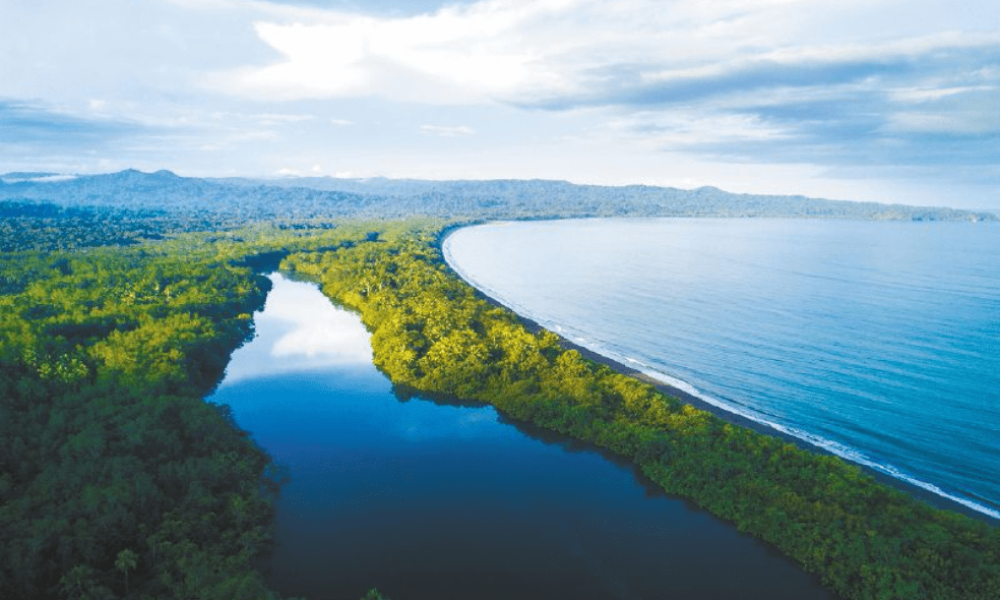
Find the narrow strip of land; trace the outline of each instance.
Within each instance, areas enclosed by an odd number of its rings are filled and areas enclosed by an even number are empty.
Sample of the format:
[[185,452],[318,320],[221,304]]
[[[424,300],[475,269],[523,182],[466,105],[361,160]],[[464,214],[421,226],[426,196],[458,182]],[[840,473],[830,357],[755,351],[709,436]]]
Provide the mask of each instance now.
[[[792,443],[805,450],[823,455],[834,456],[832,452],[805,440],[739,414],[729,411],[612,358],[589,349],[563,336],[559,336],[561,346],[568,350],[575,350],[589,360],[606,366],[618,373],[635,378],[654,387],[667,396],[675,397],[685,403],[707,412],[731,424],[747,428],[761,434],[777,438],[785,442]],[[907,493],[938,508],[953,511],[995,525],[996,520],[963,504],[906,481],[892,476],[865,465],[856,465],[881,482]],[[543,326],[531,319],[522,315],[518,315],[525,328],[535,334],[546,329]],[[479,294],[493,305],[511,310],[498,300],[485,294],[480,289]]]

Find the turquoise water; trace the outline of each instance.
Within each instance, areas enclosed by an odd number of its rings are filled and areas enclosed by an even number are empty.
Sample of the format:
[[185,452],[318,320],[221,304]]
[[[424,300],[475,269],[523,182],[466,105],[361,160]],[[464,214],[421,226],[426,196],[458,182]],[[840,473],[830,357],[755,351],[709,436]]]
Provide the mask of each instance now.
[[486,600],[571,598],[578,600],[693,598],[704,600],[832,600],[832,596],[788,560],[776,555],[770,548],[683,501],[665,496],[633,471],[586,446],[503,419],[492,408],[396,397],[388,380],[372,366],[369,337],[356,315],[334,308],[314,286],[276,276],[264,311],[254,316],[258,337],[233,355],[225,379],[211,400],[230,404],[236,419],[291,475],[277,503],[276,533],[278,546],[263,566],[268,583],[285,596],[303,596],[311,600],[357,600],[373,585],[392,598],[411,600]]
[[977,511],[1000,519],[1000,229],[990,223],[898,223],[789,220],[650,219],[646,220],[588,220],[494,224],[459,229],[447,238],[444,249],[451,265],[476,287],[526,316],[591,349],[631,365],[721,407],[775,427],[849,459],[953,499]]

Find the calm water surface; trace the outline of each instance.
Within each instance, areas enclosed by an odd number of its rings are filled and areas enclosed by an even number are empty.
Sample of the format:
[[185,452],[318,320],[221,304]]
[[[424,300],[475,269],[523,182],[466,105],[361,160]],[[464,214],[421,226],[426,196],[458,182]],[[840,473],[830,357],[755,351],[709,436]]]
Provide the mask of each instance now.
[[334,308],[313,286],[272,275],[275,286],[262,313],[255,315],[258,338],[234,354],[225,380],[211,400],[231,404],[238,423],[290,470],[291,479],[278,503],[277,532],[279,546],[266,566],[268,582],[284,595],[356,600],[373,585],[396,600],[499,599],[745,599],[790,600],[833,599],[817,583],[770,549],[699,510],[647,487],[629,468],[613,463],[589,448],[505,422],[492,408],[441,404],[417,398],[400,401],[386,378],[372,366],[368,335],[355,315]]
[[480,289],[529,317],[591,349],[624,362],[731,411],[770,425],[848,458],[956,500],[981,513],[1000,519],[1000,227],[995,223],[906,223],[780,220],[647,219],[643,220],[587,220],[486,225],[461,229],[447,238],[445,248],[451,265]]

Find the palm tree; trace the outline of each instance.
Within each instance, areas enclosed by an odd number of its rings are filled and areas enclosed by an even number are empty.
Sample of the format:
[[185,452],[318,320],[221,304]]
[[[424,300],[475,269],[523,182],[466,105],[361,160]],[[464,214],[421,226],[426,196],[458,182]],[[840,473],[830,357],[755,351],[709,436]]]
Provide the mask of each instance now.
[[91,587],[93,579],[93,570],[89,567],[85,565],[78,565],[73,568],[65,575],[60,580],[60,589],[67,598],[80,598],[84,596],[84,591]]
[[129,549],[125,549],[118,554],[115,563],[115,567],[124,573],[125,579],[125,587],[126,595],[128,595],[128,571],[131,569],[135,569],[137,565],[138,555]]

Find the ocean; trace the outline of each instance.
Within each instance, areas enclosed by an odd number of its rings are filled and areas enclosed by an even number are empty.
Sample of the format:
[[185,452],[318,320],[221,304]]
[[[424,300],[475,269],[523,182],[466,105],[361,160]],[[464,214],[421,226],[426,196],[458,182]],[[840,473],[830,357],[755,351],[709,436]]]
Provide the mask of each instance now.
[[581,345],[691,393],[712,404],[797,437],[834,454],[958,502],[972,510],[1000,520],[1000,225],[993,223],[877,222],[757,219],[596,219],[488,224],[458,229],[444,241],[447,262],[470,283],[515,311]]

